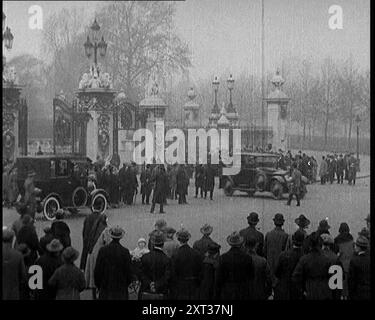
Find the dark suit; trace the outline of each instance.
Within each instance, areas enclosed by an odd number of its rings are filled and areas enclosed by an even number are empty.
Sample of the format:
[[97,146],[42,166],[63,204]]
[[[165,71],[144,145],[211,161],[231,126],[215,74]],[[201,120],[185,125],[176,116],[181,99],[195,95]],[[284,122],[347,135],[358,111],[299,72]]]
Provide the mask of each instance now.
[[23,259],[22,254],[9,246],[3,244],[2,259],[2,300],[20,300],[20,291],[26,283],[26,271]]
[[202,264],[202,259],[200,255],[197,251],[193,249],[187,244],[182,244],[176,251],[172,258],[172,298],[179,300],[186,300],[197,299],[199,295],[199,290],[201,278]]
[[256,251],[259,256],[263,256],[264,237],[262,233],[260,231],[256,230],[255,226],[250,226],[240,231],[240,235],[244,238],[244,242],[246,248],[247,247],[248,239],[253,238],[255,238],[256,239],[258,244],[257,251]]
[[18,245],[23,243],[27,245],[31,252],[30,253],[24,260],[26,267],[26,268],[32,265],[38,257],[38,253],[41,255],[42,251],[39,244],[39,240],[34,226],[32,225],[26,225],[28,226],[23,226],[18,233],[17,240]]
[[330,259],[326,257],[320,249],[312,251],[308,254],[301,257],[293,273],[292,278],[294,282],[300,289],[304,289],[306,292],[306,300],[331,300],[333,296],[331,291],[328,285],[329,281],[329,268],[331,265]]
[[250,280],[252,280],[254,273],[251,256],[243,252],[240,248],[232,247],[229,251],[221,255],[217,274],[216,285],[216,298],[224,300],[248,300],[250,296]]
[[205,235],[203,235],[201,239],[197,240],[193,245],[193,249],[197,250],[203,257],[206,253],[210,244],[215,244],[215,240],[214,242],[209,236]]
[[205,186],[205,199],[207,196],[207,192],[210,191],[210,198],[212,201],[213,197],[213,194],[215,182],[215,172],[213,168],[209,165],[207,165],[204,172]]
[[349,298],[352,300],[369,300],[371,296],[370,294],[371,290],[370,276],[371,272],[370,267],[370,256],[368,250],[367,252],[353,255],[349,265],[348,285],[349,293]]
[[278,280],[274,292],[274,300],[298,300],[302,299],[302,290],[298,290],[298,289],[292,281],[292,275],[295,268],[300,259],[303,254],[303,248],[292,248],[291,250],[285,251],[280,254],[278,262],[275,271],[274,275]]
[[38,259],[34,264],[41,266],[43,273],[43,290],[37,290],[37,294],[36,296],[38,300],[54,300],[56,297],[56,288],[51,287],[48,285],[48,281],[54,273],[63,263],[63,262],[60,256],[54,256],[47,252]]
[[265,258],[259,256],[255,253],[251,252],[250,255],[252,259],[254,271],[254,275],[250,282],[250,300],[266,300],[272,293],[272,277],[271,270],[267,261]]
[[153,282],[155,283],[155,289],[156,293],[161,293],[167,295],[169,287],[171,274],[171,259],[167,257],[165,253],[160,248],[154,248],[148,253],[142,256],[141,261],[141,271],[140,278],[141,282],[140,293],[145,292],[150,292],[150,283]]
[[100,249],[98,255],[94,272],[95,285],[99,290],[99,299],[104,300],[128,300],[128,287],[132,280],[131,261],[129,250],[125,248],[119,243],[113,240],[111,243],[105,246]]
[[88,246],[92,231],[94,225],[97,220],[100,216],[100,214],[95,212],[91,214],[87,216],[86,215],[83,225],[82,235],[83,243],[83,247],[81,257],[80,265],[80,269],[85,270],[86,263],[88,252]]

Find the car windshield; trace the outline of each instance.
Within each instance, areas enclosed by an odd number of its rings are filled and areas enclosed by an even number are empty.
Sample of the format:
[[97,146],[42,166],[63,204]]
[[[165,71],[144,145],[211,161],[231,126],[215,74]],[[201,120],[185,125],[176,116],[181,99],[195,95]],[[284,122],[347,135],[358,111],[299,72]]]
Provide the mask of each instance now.
[[277,168],[277,164],[278,160],[277,157],[273,157],[269,156],[270,157],[265,156],[263,157],[256,157],[255,160],[257,167],[264,167]]

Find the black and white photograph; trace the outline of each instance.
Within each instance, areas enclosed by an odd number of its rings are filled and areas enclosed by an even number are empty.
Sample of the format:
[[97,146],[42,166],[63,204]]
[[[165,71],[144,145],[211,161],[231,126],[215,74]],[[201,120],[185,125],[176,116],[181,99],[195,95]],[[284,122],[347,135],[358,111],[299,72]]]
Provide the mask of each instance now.
[[3,57],[2,106],[3,128],[2,219],[2,300],[104,300],[130,300],[142,305],[136,318],[176,318],[190,315],[239,317],[239,309],[232,308],[236,301],[347,301],[371,299],[370,237],[371,231],[370,197],[370,0],[186,0],[182,1],[3,1]]

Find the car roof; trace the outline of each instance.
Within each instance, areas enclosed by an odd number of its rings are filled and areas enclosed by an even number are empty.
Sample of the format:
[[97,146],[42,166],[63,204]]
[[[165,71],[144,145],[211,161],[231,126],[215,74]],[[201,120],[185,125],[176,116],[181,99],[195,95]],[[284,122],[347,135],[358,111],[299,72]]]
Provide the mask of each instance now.
[[246,152],[236,153],[234,154],[239,155],[237,154],[241,155],[245,155],[257,157],[279,157],[279,155],[278,154],[268,153],[262,153],[252,152],[248,152],[244,151]]

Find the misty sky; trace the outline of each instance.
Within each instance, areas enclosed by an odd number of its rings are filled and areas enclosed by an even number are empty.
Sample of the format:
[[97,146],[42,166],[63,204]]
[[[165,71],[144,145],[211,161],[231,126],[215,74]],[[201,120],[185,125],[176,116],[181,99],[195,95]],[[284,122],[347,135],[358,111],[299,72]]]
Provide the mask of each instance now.
[[[328,56],[336,60],[342,60],[352,54],[357,64],[362,68],[369,69],[370,61],[370,0],[265,0],[265,61],[266,71],[273,71],[280,66],[282,58],[294,56],[318,61]],[[193,80],[211,77],[213,74],[231,72],[235,75],[243,72],[260,75],[261,67],[261,0],[188,0],[177,4],[176,28],[181,37],[191,46],[193,67],[191,73]],[[7,18],[7,23],[15,37],[12,52],[5,52],[8,59],[22,53],[29,53],[40,57],[40,49],[41,31],[28,29],[28,8],[35,3],[42,7],[45,19],[53,12],[67,6],[85,7],[86,16],[82,18],[90,22],[95,11],[104,2],[79,1],[75,2],[15,1],[5,1],[2,6]],[[328,26],[329,13],[328,8],[334,4],[343,6],[343,30],[331,30]]]

